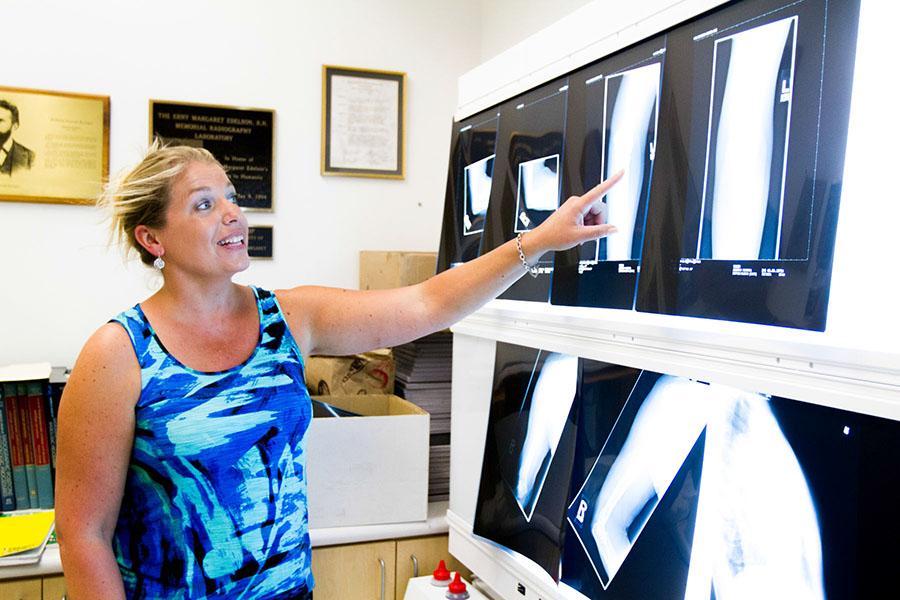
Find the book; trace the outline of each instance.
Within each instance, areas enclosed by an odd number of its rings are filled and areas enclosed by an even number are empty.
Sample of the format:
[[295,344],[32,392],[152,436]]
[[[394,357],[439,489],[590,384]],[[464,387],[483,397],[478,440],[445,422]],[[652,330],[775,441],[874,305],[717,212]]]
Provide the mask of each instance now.
[[30,425],[30,434],[34,456],[37,500],[37,508],[44,509],[53,508],[53,484],[51,470],[49,434],[49,423],[46,404],[47,400],[46,392],[49,382],[33,381],[26,383],[28,410]]
[[18,424],[24,457],[28,499],[28,506],[17,506],[18,509],[27,508],[35,509],[39,507],[38,501],[34,446],[32,438],[32,430],[26,384],[19,381],[16,385],[17,395],[17,404]]
[[15,383],[4,383],[4,394],[5,412],[9,441],[16,508],[29,508],[29,500],[23,444],[22,430],[19,424],[19,418],[18,401]]
[[3,386],[0,384],[0,510],[5,511],[10,511],[15,509],[16,503],[12,472],[12,466],[10,450],[10,443],[7,426]]
[[0,566],[30,564],[39,561],[47,542],[54,530],[55,520],[55,514],[54,511],[28,511],[0,514]]

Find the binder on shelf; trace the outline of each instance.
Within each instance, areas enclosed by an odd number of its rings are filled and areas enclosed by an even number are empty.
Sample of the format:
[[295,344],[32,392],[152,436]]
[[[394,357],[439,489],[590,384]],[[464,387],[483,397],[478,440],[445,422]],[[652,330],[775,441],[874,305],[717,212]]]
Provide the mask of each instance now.
[[6,416],[4,392],[4,386],[0,385],[0,510],[5,511],[15,510],[16,503],[12,471],[12,461]]
[[54,530],[55,522],[55,514],[53,510],[8,513],[0,516],[0,567],[5,566],[31,564],[39,561],[49,539]]

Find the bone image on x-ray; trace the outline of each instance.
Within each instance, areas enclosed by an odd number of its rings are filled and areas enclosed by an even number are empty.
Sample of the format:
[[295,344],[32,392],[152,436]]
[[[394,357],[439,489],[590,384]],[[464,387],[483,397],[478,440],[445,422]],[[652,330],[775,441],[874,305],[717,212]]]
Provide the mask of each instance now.
[[[644,181],[651,174],[645,172],[645,165],[654,159],[660,76],[660,62],[648,65],[610,76],[605,80],[605,93],[603,143],[603,180],[624,168],[623,178],[605,195],[608,208],[608,222],[616,225],[619,233],[606,239],[606,260],[633,260],[641,248],[633,248],[633,240]],[[610,85],[616,79],[620,80],[618,92],[612,99]]]
[[[605,589],[617,573],[647,521],[667,490],[705,426],[709,409],[706,385],[691,380],[669,376],[661,376],[641,404],[624,443],[602,483],[597,497],[593,499],[594,511],[590,527],[605,575],[597,573]],[[616,450],[605,446],[599,457],[609,456]]]
[[[727,260],[777,258],[780,238],[792,92],[797,17],[790,17],[719,39],[715,41],[706,166],[701,214],[701,240],[698,244],[697,257]],[[773,178],[777,185],[777,221],[769,224],[777,230],[769,233],[774,245],[770,256],[760,256]],[[720,106],[716,106],[716,74],[724,72],[727,76]],[[712,236],[706,249],[701,248],[703,235]],[[782,69],[786,54],[789,59],[788,69]],[[786,110],[775,110],[782,103],[786,104]],[[710,158],[714,155],[714,168],[710,168]],[[718,130],[713,140],[714,124]]]
[[552,353],[547,356],[539,373],[533,373],[530,385],[533,389],[528,414],[527,430],[518,462],[518,473],[515,490],[516,500],[526,519],[530,520],[539,497],[551,462],[556,452],[576,394],[578,375],[578,358],[574,356]]
[[463,216],[463,235],[470,235],[482,232],[484,219],[487,211],[490,197],[493,165],[495,155],[491,155],[464,167],[464,204],[465,208]]
[[[626,440],[605,477],[596,498],[584,498],[595,505],[590,527],[606,577],[597,572],[603,586],[608,588],[705,426],[706,432],[698,502],[685,600],[709,600],[712,589],[717,600],[780,598],[824,600],[821,536],[815,505],[801,465],[777,421],[766,396],[720,385],[710,385],[672,376],[662,376],[647,395],[629,428]],[[607,453],[605,446],[598,461]]]
[[515,229],[516,233],[527,231],[538,225],[558,207],[559,201],[559,154],[549,156],[519,163],[518,176],[517,203]]
[[800,463],[778,424],[767,397],[722,386],[710,386],[715,397],[710,405],[700,490],[685,600],[709,600],[711,588],[718,600],[737,600],[767,598],[789,598],[793,600],[825,600],[821,537],[815,505]]

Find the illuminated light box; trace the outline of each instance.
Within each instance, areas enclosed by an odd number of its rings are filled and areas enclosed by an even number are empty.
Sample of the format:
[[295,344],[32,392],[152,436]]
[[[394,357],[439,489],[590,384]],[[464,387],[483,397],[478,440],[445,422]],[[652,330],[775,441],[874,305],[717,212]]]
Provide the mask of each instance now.
[[454,129],[445,200],[442,230],[437,267],[438,272],[468,261],[478,256],[483,231],[489,205],[493,179],[493,170],[497,135],[500,119],[499,110],[489,110],[454,124]]
[[563,520],[569,487],[576,418],[575,402],[578,385],[579,362],[577,357],[502,343],[497,343],[492,400],[473,532],[529,557],[554,577],[558,578]]
[[[525,244],[527,250],[527,232],[542,223],[559,205],[562,185],[561,168],[565,159],[564,146],[567,98],[567,79],[563,78],[544,85],[501,106],[501,120],[493,168],[493,180],[491,198],[483,233],[481,253],[485,253],[516,237],[517,233],[525,232]],[[524,276],[499,297],[505,299],[549,302],[550,280],[553,267],[553,253],[548,253],[537,264],[539,272],[537,277]]]
[[721,319],[822,331],[825,327],[842,182],[859,3],[804,0],[800,2],[757,1],[732,4],[668,32],[660,107],[659,134],[636,302],[638,311]]
[[555,255],[551,300],[552,304],[629,309],[633,308],[655,156],[659,115],[659,93],[665,55],[665,37],[660,37],[614,55],[570,75],[569,101],[566,136],[567,141],[566,170],[571,187],[565,192],[570,195],[580,195],[620,170],[624,170],[623,178],[605,197],[607,221],[617,226],[618,233]]

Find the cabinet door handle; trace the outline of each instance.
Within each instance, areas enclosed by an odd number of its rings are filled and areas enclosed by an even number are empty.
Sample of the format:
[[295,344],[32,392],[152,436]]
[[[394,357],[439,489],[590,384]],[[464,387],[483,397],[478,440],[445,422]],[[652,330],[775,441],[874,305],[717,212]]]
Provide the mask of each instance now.
[[410,557],[413,565],[413,576],[414,578],[419,576],[419,567],[417,558],[413,553]]
[[379,558],[378,560],[380,565],[381,582],[380,593],[380,600],[385,600],[385,582],[386,570],[385,563],[383,559]]

